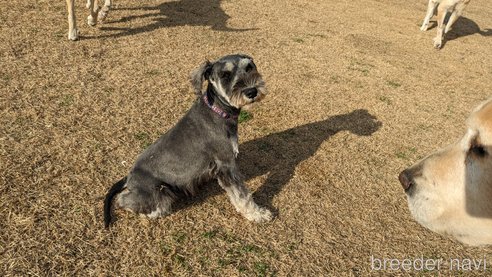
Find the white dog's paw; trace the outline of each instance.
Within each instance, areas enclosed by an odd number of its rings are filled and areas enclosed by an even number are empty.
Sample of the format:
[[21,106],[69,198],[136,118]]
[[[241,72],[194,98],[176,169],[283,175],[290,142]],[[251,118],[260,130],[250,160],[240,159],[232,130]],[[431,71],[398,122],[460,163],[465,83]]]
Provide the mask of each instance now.
[[244,216],[250,221],[256,222],[257,223],[268,222],[272,220],[273,218],[272,212],[265,208],[263,208],[257,207],[255,210],[245,214]]
[[442,47],[442,39],[438,37],[437,37],[435,38],[434,39],[434,48],[439,49]]
[[91,16],[93,15],[89,15],[87,18],[87,22],[89,26],[95,26],[97,22],[95,18],[93,17]]
[[75,28],[73,30],[69,31],[68,38],[68,39],[73,41],[77,40],[79,35],[79,31]]
[[427,31],[428,27],[428,24],[423,24],[420,28],[421,31]]
[[103,9],[101,9],[98,14],[98,20],[100,23],[104,23],[105,20],[108,14],[108,11],[106,11]]

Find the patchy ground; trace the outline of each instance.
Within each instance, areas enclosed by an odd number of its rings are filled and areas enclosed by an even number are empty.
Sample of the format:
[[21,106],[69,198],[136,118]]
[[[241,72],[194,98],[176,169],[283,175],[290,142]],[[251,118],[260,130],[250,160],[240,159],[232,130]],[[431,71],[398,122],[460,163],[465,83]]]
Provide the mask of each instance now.
[[[435,28],[423,33],[419,29],[427,5],[426,1],[378,0],[344,1],[301,0],[297,1],[155,0],[139,1],[117,0],[106,24],[93,28],[86,25],[85,1],[76,1],[81,41],[68,42],[65,1],[10,1],[0,3],[0,275],[99,275],[224,276],[233,275],[284,276],[357,275],[380,274],[371,270],[371,258],[475,258],[492,257],[492,248],[468,247],[422,228],[410,216],[403,191],[397,181],[398,172],[435,149],[457,140],[464,130],[464,120],[472,108],[492,94],[492,5],[486,0],[473,0],[459,19],[441,51],[432,49]],[[272,223],[256,225],[248,222],[238,215],[215,183],[171,216],[152,221],[119,210],[110,232],[102,228],[102,198],[111,184],[125,175],[141,150],[172,126],[195,101],[187,75],[204,60],[238,52],[251,54],[266,79],[270,95],[240,126],[240,163],[258,202],[276,211],[277,217]],[[439,272],[445,275],[454,274],[444,268]]]

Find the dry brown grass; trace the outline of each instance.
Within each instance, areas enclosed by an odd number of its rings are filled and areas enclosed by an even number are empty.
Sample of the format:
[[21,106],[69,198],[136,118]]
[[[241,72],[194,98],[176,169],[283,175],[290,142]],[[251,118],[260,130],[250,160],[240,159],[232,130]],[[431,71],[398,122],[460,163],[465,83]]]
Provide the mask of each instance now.
[[[492,37],[481,31],[492,27],[492,7],[488,0],[473,0],[441,52],[431,48],[436,29],[423,33],[418,30],[426,8],[426,1],[363,0],[359,1],[214,1],[118,0],[106,24],[92,29],[85,24],[84,1],[77,1],[77,17],[83,39],[74,43],[66,40],[66,14],[64,1],[27,1],[13,0],[0,3],[0,275],[147,275],[212,276],[243,275],[276,276],[370,275],[369,256],[398,258],[413,257],[442,258],[492,256],[491,248],[468,247],[428,231],[412,220],[396,177],[399,171],[433,150],[456,140],[464,128],[464,119],[475,105],[489,96],[492,90]],[[242,51],[253,56],[267,83],[270,95],[253,113],[253,118],[240,125],[240,161],[257,200],[279,212],[273,223],[258,225],[247,222],[236,213],[216,184],[170,216],[153,222],[125,212],[116,212],[117,220],[109,231],[102,229],[102,198],[111,184],[126,174],[142,147],[175,124],[195,99],[186,76],[205,59]]]

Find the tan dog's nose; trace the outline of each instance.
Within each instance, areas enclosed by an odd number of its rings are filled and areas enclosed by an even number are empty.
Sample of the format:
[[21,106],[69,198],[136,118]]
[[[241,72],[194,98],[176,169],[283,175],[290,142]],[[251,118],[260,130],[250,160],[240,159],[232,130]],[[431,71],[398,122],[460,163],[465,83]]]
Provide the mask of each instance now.
[[404,190],[407,191],[413,184],[413,178],[411,174],[408,169],[406,169],[399,174],[399,180]]

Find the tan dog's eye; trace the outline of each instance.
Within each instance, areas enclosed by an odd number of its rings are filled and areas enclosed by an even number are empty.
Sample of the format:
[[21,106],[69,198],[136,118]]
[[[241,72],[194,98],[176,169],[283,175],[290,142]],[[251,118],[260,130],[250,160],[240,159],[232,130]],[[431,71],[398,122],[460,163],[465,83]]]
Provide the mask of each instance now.
[[470,151],[470,152],[479,157],[484,157],[488,154],[483,145],[475,144],[471,146]]

